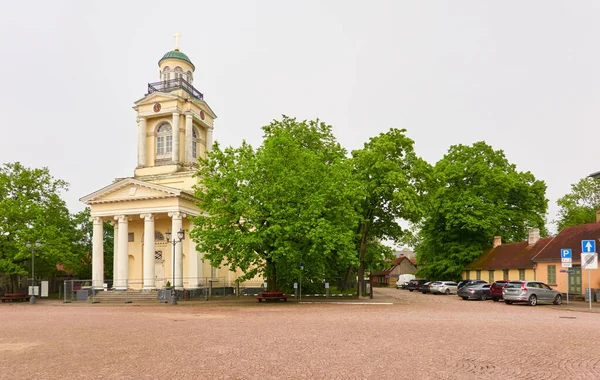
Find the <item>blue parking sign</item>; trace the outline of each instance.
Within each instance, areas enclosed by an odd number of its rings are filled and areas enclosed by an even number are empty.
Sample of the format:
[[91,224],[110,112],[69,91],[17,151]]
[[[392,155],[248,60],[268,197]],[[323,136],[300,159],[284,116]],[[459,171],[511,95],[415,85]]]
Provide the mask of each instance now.
[[572,259],[572,250],[568,248],[563,248],[565,249],[561,249],[561,258],[564,259]]

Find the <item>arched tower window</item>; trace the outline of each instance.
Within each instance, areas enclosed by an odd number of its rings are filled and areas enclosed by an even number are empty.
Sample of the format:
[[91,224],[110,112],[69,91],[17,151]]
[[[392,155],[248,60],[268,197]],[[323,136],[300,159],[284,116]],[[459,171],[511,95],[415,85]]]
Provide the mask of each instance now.
[[162,80],[165,81],[169,80],[170,78],[170,68],[167,66],[165,66],[162,73]]
[[193,81],[193,77],[191,71],[187,71],[187,75],[186,79],[191,85]]
[[163,123],[157,128],[156,137],[156,159],[161,160],[170,159],[172,151],[172,129],[171,125],[167,123]]
[[198,148],[197,150],[198,144],[198,137],[199,135],[196,128],[194,127],[192,130],[193,139],[192,140],[192,157],[195,159],[199,158],[198,157]]
[[183,78],[183,69],[181,67],[177,66],[176,68],[175,66],[175,79],[178,79]]

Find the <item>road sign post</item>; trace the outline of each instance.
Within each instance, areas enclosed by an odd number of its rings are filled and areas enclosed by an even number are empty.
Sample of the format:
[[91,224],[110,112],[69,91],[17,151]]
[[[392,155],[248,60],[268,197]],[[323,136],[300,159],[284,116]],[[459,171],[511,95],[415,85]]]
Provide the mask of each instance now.
[[591,276],[590,269],[598,269],[598,258],[596,250],[595,240],[581,240],[582,247],[581,262],[582,269],[587,269],[588,273],[588,292],[589,304],[590,312],[592,309],[592,297],[593,297],[591,285]]

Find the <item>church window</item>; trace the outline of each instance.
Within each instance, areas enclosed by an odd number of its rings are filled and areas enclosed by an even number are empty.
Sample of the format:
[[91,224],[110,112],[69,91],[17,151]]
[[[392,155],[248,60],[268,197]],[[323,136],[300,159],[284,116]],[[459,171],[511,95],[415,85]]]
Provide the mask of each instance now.
[[181,67],[177,66],[176,68],[175,66],[175,77],[176,79],[180,79],[183,78],[183,69]]
[[165,66],[163,70],[163,78],[162,80],[166,81],[170,79],[169,77],[170,75],[170,68],[167,66]]
[[193,136],[192,145],[192,155],[195,160],[198,157],[197,152],[197,145],[198,135],[195,127],[192,131]]
[[187,74],[186,80],[190,83],[192,83],[193,79],[192,77],[192,73],[189,71],[188,70],[186,74]]
[[155,251],[155,260],[163,260],[163,254],[162,250],[159,250]]
[[169,159],[172,151],[172,127],[168,123],[164,123],[158,127],[157,131],[156,146],[156,159]]
[[155,231],[154,237],[155,235],[155,241],[164,241],[165,239],[164,235],[159,231]]

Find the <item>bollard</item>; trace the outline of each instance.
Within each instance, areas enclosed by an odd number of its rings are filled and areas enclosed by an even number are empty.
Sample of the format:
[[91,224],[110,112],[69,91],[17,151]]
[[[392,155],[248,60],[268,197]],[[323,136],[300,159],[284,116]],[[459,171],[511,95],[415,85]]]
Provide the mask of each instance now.
[[325,283],[325,288],[326,298],[329,298],[329,283]]

